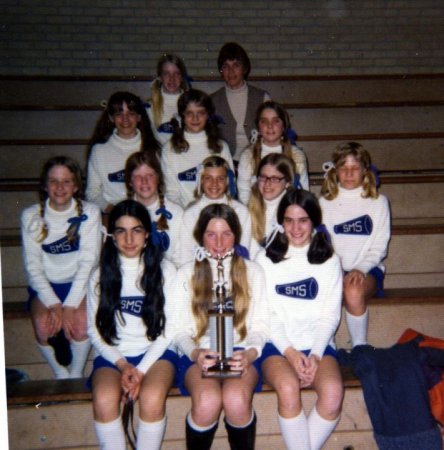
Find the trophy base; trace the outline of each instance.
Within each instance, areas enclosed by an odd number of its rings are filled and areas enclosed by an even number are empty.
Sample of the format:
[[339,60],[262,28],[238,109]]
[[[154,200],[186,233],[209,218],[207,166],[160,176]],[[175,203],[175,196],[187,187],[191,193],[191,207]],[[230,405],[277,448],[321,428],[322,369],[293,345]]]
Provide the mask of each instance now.
[[236,378],[241,377],[242,373],[243,372],[231,370],[229,365],[225,360],[221,360],[214,364],[213,366],[209,367],[207,371],[202,372],[202,378]]

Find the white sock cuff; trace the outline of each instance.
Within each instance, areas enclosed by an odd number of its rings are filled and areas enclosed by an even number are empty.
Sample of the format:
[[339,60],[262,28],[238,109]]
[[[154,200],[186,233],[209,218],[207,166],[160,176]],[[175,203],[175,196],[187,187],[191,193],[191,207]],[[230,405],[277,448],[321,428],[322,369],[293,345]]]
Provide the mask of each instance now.
[[120,414],[116,419],[108,422],[101,422],[94,420],[94,424],[95,426],[96,427],[104,429],[112,427],[118,425],[119,427],[122,426],[123,428],[122,421]]
[[301,409],[301,412],[296,416],[288,418],[286,418],[282,417],[278,412],[278,421],[285,424],[286,423],[299,422],[306,421],[306,418],[305,413],[303,409]]
[[139,420],[139,427],[142,427],[147,429],[152,428],[156,428],[162,426],[164,426],[166,423],[166,414],[163,418],[158,421],[153,422],[149,422],[143,421],[140,417]]
[[253,421],[255,417],[255,413],[253,409],[252,412],[252,413],[249,421],[245,424],[241,426],[238,426],[234,425],[231,423],[225,418],[226,423],[231,427],[233,428],[242,429],[248,427]]
[[326,425],[335,425],[340,420],[341,414],[338,415],[336,419],[330,420],[326,419],[320,416],[315,406],[314,406],[311,412],[310,413],[310,417],[315,420]]
[[189,412],[186,418],[187,422],[191,428],[199,432],[203,432],[211,430],[218,422],[219,421],[216,421],[210,425],[205,427],[200,426],[195,423],[192,418],[191,412]]

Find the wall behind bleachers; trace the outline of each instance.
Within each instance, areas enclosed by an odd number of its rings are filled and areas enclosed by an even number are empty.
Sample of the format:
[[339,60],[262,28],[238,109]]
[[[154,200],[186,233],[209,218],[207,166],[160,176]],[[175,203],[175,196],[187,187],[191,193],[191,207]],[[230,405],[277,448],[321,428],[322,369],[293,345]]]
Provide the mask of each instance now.
[[273,75],[425,73],[442,72],[444,29],[444,2],[437,0],[364,0],[357,2],[342,0],[321,0],[275,1],[253,0],[244,1],[112,0],[101,1],[81,0],[42,0],[38,2],[26,0],[5,0],[1,6],[0,75],[121,75],[152,76],[155,71],[155,63],[162,52],[176,52],[184,58],[191,75],[208,77],[217,74],[215,61],[221,44],[228,40],[237,40],[245,46],[252,58],[254,75],[266,76]]

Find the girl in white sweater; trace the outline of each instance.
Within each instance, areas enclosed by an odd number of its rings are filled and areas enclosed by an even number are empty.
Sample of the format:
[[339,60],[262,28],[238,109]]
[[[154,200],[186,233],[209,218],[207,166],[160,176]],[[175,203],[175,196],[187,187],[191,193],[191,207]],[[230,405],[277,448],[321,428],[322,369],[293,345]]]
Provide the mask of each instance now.
[[202,91],[191,89],[180,95],[178,103],[178,119],[173,119],[173,136],[162,149],[162,169],[165,177],[166,191],[166,196],[184,208],[193,200],[196,183],[196,169],[208,155],[217,154],[227,161],[232,170],[233,164],[230,152],[226,143],[219,138],[219,133],[214,116],[214,106],[209,96]]
[[252,187],[252,194],[248,205],[250,211],[252,222],[252,241],[250,249],[250,255],[253,260],[258,252],[264,245],[266,236],[269,236],[276,219],[276,214],[277,208],[281,199],[285,193],[298,179],[295,175],[294,161],[283,154],[271,153],[261,160],[256,173],[256,179]]
[[180,264],[180,257],[179,232],[181,227],[183,212],[182,208],[165,197],[165,188],[163,175],[158,158],[147,152],[136,152],[129,157],[126,163],[125,170],[125,179],[128,197],[138,201],[146,207],[152,219],[152,230],[154,242],[158,243],[165,253],[165,257],[171,261],[177,268]]
[[332,164],[327,164],[327,173],[321,191],[322,196],[320,200],[325,223],[331,235],[335,252],[339,255],[344,273],[344,300],[346,312],[346,321],[353,346],[367,344],[368,314],[367,301],[375,295],[383,296],[384,262],[390,237],[390,210],[387,198],[377,192],[376,179],[372,170],[370,154],[359,143],[351,142],[338,146],[333,153]]
[[268,101],[261,104],[256,112],[255,123],[256,129],[252,133],[252,145],[244,150],[241,155],[238,168],[238,182],[239,198],[241,202],[247,205],[250,198],[252,184],[251,179],[256,173],[260,163],[261,159],[271,153],[283,153],[294,161],[296,173],[299,175],[299,182],[302,188],[308,190],[309,184],[306,158],[304,152],[291,142],[290,136],[291,126],[288,114],[284,108],[279,104],[273,101]]
[[176,274],[175,266],[162,257],[163,251],[152,243],[151,224],[149,214],[143,205],[133,200],[126,200],[117,204],[110,213],[108,231],[101,256],[100,266],[91,278],[88,287],[88,332],[96,353],[92,377],[94,424],[100,448],[106,450],[126,450],[125,434],[120,414],[122,394],[131,404],[138,399],[140,417],[136,440],[138,449],[160,449],[166,425],[165,408],[166,397],[174,379],[177,355],[168,349],[174,330],[174,311],[171,290]]
[[87,336],[85,295],[88,278],[98,261],[101,241],[100,234],[101,222],[99,209],[93,204],[82,201],[82,180],[80,167],[77,162],[68,157],[60,156],[49,159],[43,167],[41,178],[40,202],[24,210],[21,219],[24,264],[29,282],[31,318],[38,346],[57,378],[81,378],[90,347],[90,343]]
[[[325,228],[322,224],[321,209],[315,196],[306,190],[289,190],[281,200],[277,213],[277,225],[265,248],[258,256],[257,261],[262,267],[266,276],[267,296],[271,313],[271,343],[264,348],[262,366],[264,378],[276,391],[278,400],[278,417],[284,441],[288,450],[319,450],[335,428],[340,416],[343,393],[342,379],[336,358],[334,335],[340,321],[342,294],[342,276],[339,258],[334,254]],[[316,404],[307,417],[302,409],[300,389],[312,385],[318,396]]]
[[238,216],[241,225],[242,231],[241,245],[249,252],[251,240],[251,220],[249,212],[246,206],[237,201],[233,198],[236,194],[236,189],[234,175],[226,160],[218,156],[214,155],[206,158],[203,162],[199,169],[196,192],[196,201],[190,204],[184,212],[180,229],[180,238],[181,264],[194,259],[194,248],[197,244],[193,236],[193,231],[201,210],[209,204],[218,203],[228,204],[233,208]]
[[171,138],[172,130],[171,120],[177,112],[177,104],[179,96],[184,92],[190,88],[189,79],[185,65],[182,59],[176,55],[172,54],[164,54],[159,59],[157,65],[157,76],[151,85],[151,93],[150,106],[148,110],[148,114],[154,134],[157,140],[163,145]]
[[86,196],[88,200],[98,205],[105,214],[109,213],[114,204],[126,198],[124,171],[125,163],[128,156],[137,151],[147,151],[155,155],[160,151],[160,146],[153,134],[147,114],[140,98],[129,92],[115,92],[108,101],[106,108],[98,121],[89,145],[87,183]]
[[[176,300],[181,319],[181,329],[174,339],[182,355],[179,373],[179,385],[184,393],[190,392],[192,406],[186,420],[187,448],[191,450],[205,450],[210,448],[217,428],[220,413],[224,409],[226,426],[231,449],[250,450],[254,448],[255,428],[256,419],[252,406],[253,393],[258,384],[260,369],[254,362],[260,356],[269,332],[265,294],[264,275],[257,264],[243,258],[237,251],[241,236],[241,229],[237,215],[230,206],[223,204],[210,204],[202,210],[195,228],[194,236],[201,247],[196,254],[196,261],[187,263],[179,269],[176,283],[177,289]],[[235,351],[230,361],[231,370],[241,372],[243,376],[235,378],[203,378],[201,374],[212,366],[217,353],[210,349],[210,336],[208,310],[214,296],[213,291],[219,280],[217,268],[217,256],[222,257],[224,281],[228,299],[232,299],[234,314],[233,326]]]

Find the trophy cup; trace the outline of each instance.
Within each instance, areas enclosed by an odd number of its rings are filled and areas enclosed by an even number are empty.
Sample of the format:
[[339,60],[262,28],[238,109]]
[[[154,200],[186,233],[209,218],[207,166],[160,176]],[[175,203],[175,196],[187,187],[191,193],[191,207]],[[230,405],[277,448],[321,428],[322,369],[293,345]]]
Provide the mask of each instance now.
[[214,365],[210,366],[207,371],[202,372],[203,378],[223,378],[240,377],[242,372],[232,370],[228,362],[233,354],[233,329],[234,307],[232,298],[227,296],[226,283],[224,277],[224,271],[223,260],[232,254],[232,250],[223,256],[218,255],[217,260],[217,273],[218,279],[216,283],[215,292],[212,304],[208,311],[209,318],[210,338],[210,349],[219,353]]

